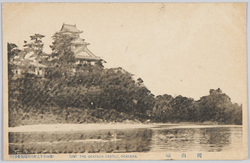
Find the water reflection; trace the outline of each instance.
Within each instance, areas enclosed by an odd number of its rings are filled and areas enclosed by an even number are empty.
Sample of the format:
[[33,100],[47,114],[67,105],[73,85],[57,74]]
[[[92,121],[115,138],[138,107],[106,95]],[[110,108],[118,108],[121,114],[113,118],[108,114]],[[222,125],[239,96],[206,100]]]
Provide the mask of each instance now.
[[116,153],[123,152],[121,153],[130,152],[145,152],[150,150],[150,144],[153,133],[151,129],[133,129],[129,130],[106,130],[86,132],[70,132],[72,133],[64,132],[60,132],[52,133],[54,132],[32,133],[9,133],[9,154],[20,154],[53,153],[109,153],[113,152]]
[[107,130],[83,132],[52,132],[30,133],[29,132],[23,133],[9,133],[9,154],[28,154],[51,153],[115,153],[138,152],[146,152],[150,151],[161,152],[178,152],[199,151],[212,152],[229,151],[233,149],[240,149],[242,145],[242,129],[238,127],[202,128],[171,128],[166,127],[164,128],[140,129],[120,130]]
[[241,128],[235,127],[237,128],[228,128],[230,127],[225,128],[188,128],[172,129],[158,130],[154,130],[151,147],[151,151],[162,151],[183,152],[194,151],[215,152],[226,151],[241,147],[242,143],[242,133]]

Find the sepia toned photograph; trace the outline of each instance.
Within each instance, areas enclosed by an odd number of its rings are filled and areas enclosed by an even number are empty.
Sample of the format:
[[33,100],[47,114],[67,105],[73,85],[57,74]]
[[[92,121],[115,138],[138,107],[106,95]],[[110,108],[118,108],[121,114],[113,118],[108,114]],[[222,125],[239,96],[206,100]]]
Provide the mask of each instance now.
[[247,133],[247,14],[247,3],[2,3],[3,46],[4,117],[4,160],[27,160],[242,160],[248,158]]

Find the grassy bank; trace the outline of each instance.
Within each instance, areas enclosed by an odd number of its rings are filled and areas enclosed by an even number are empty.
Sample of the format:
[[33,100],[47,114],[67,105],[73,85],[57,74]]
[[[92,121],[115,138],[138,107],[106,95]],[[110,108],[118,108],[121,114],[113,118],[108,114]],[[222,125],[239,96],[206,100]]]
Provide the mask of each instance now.
[[30,108],[29,112],[24,112],[23,109],[16,109],[10,113],[9,126],[10,127],[20,126],[25,125],[48,124],[56,124],[60,123],[65,124],[79,124],[100,123],[98,124],[105,123],[118,123],[116,122],[130,123],[134,124],[135,123],[140,123],[145,121],[146,119],[141,118],[140,115],[130,115],[126,113],[117,111],[112,109],[110,110],[106,110],[101,108],[95,109],[88,109],[74,108],[70,107],[62,109],[57,107],[50,107],[45,110],[42,112],[35,111],[38,109],[34,109]]

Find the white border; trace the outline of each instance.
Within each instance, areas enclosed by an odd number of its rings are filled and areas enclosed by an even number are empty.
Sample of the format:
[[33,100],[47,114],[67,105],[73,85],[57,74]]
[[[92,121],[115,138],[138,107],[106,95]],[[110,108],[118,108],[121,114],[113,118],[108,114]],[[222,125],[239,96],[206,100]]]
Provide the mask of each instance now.
[[[29,0],[31,1],[25,0],[1,0],[0,5],[1,5],[0,12],[1,31],[0,32],[0,45],[1,49],[0,54],[0,103],[1,110],[0,115],[0,123],[1,121],[0,130],[1,131],[0,138],[0,162],[21,162],[19,161],[4,161],[3,159],[4,153],[3,155],[4,150],[3,143],[3,49],[2,44],[3,40],[2,35],[3,37],[2,28],[2,3],[25,2],[44,2],[92,2],[90,3],[99,2],[152,2],[169,2],[173,3],[190,2],[200,3],[204,2],[218,2],[216,3],[223,2],[246,2],[247,4],[247,64],[248,62],[247,68],[247,72],[248,78],[247,82],[248,86],[248,95],[247,100],[248,98],[248,105],[250,101],[250,97],[249,95],[250,91],[249,87],[250,81],[250,56],[249,52],[250,46],[250,29],[249,25],[250,21],[250,14],[249,10],[250,4],[250,0],[197,0],[135,0],[131,1],[127,0],[91,0],[93,1],[87,0]],[[232,162],[239,162],[243,163],[248,162],[250,161],[250,150],[248,150],[248,158],[247,160],[239,161],[235,161],[235,160]],[[86,162],[96,163],[100,163],[104,161],[85,161]],[[46,163],[50,162],[51,163],[56,161],[39,161],[39,163]],[[179,163],[191,161],[193,160],[188,160],[186,161],[173,161]],[[155,163],[158,161],[142,161],[144,162],[151,163]],[[248,107],[248,123],[249,121],[250,113],[249,109],[249,105]],[[248,126],[248,135],[250,135],[249,124]],[[74,161],[61,161],[64,162],[76,162]],[[250,141],[248,141],[248,147],[250,147]],[[121,161],[111,161],[115,163],[120,162]],[[215,161],[204,161],[209,163]],[[222,163],[229,161],[218,161]],[[38,161],[28,161],[34,163]],[[143,162],[141,161],[132,161],[135,162]],[[129,161],[122,161],[123,162],[131,162]],[[195,161],[198,162],[205,162],[203,161]]]

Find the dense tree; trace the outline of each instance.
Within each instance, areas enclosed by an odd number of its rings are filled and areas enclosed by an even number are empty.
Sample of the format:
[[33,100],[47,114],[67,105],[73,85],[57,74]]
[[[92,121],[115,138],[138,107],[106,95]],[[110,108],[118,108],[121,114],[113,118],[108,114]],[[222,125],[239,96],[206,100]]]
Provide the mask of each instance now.
[[[52,53],[49,58],[44,57],[43,44],[41,40],[44,36],[39,34],[32,35],[30,44],[25,41],[23,54],[33,53],[38,62],[45,63],[51,74],[44,79],[34,76],[24,75],[12,82],[9,81],[9,120],[14,123],[16,119],[22,119],[22,113],[39,115],[52,114],[56,116],[58,121],[63,122],[72,122],[77,123],[99,121],[122,121],[127,119],[144,121],[149,119],[155,122],[204,122],[208,121],[231,124],[242,124],[242,106],[232,103],[230,98],[220,89],[215,90],[211,88],[209,96],[202,96],[198,102],[191,98],[180,96],[173,97],[166,94],[155,97],[144,84],[142,78],[134,79],[133,75],[121,68],[104,68],[101,62],[95,65],[86,64],[84,65],[76,65],[74,55],[71,49],[71,41],[77,36],[73,35],[66,35],[61,33],[57,33],[53,36]],[[20,51],[15,44],[8,44],[8,50],[9,76],[11,76],[11,64],[15,55],[20,55]],[[79,69],[73,74],[73,68]],[[17,117],[17,112],[21,112],[20,117]]]
[[19,54],[18,53],[21,51],[19,50],[17,45],[12,43],[7,43],[8,58],[8,62],[11,63],[9,62],[13,62],[15,56]]
[[20,52],[21,51],[16,44],[11,43],[7,43],[8,60],[8,77],[9,81],[11,80],[14,74],[13,71],[15,68],[16,67],[14,63],[14,58],[16,55],[17,57]]
[[[172,120],[176,122],[184,121],[185,122],[189,121],[193,121],[193,115],[195,115],[195,111],[194,113],[193,110],[194,100],[190,98],[179,96],[177,96],[172,100],[170,104],[173,108],[173,115]],[[191,112],[191,117],[190,115]]]
[[155,104],[153,110],[153,117],[154,117],[156,121],[163,122],[169,122],[174,118],[170,117],[173,115],[173,109],[171,105],[170,104],[174,98],[170,95],[164,94],[165,95],[160,95],[155,98]]
[[233,104],[229,96],[222,92],[222,90],[218,88],[217,90],[212,89],[209,91],[211,95],[201,97],[201,99],[195,102],[193,99],[181,96],[173,97],[169,95],[157,96],[155,99],[155,105],[153,109],[153,116],[155,121],[160,122],[204,122],[208,121],[213,122],[231,124],[242,124],[242,107],[237,104]]
[[66,59],[70,56],[73,57],[73,53],[72,54],[71,47],[71,43],[77,36],[78,35],[70,34],[65,34],[56,32],[52,37],[53,41],[51,46],[50,46],[52,50],[52,55],[53,57],[57,57],[59,60],[59,61],[67,63],[66,62],[72,61],[73,63],[73,58],[70,60]]
[[45,36],[40,34],[35,34],[31,36],[30,35],[30,40],[29,42],[25,41],[24,42],[24,49],[25,55],[28,55],[34,57],[37,62],[42,63],[42,62],[44,63],[47,57],[48,57],[46,53],[43,52],[44,42],[43,44],[42,38],[46,37]]
[[224,123],[232,123],[233,120],[234,122],[232,115],[237,115],[235,118],[241,119],[242,116],[240,112],[241,112],[242,108],[237,105],[232,103],[230,97],[224,93],[218,88],[217,90],[210,89],[210,95],[201,97],[202,98],[198,101],[200,108],[201,106],[200,115],[201,113],[200,120],[203,121],[214,121]]

